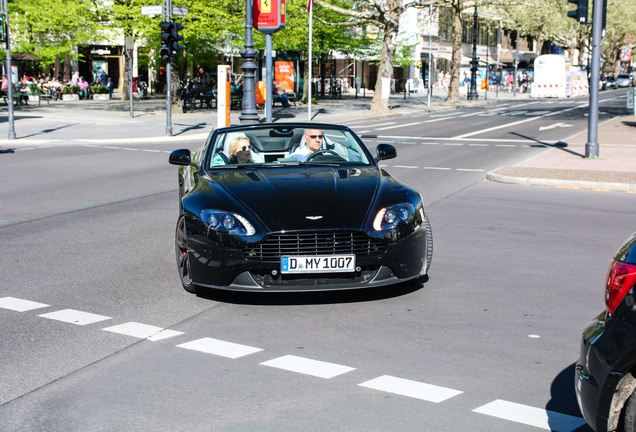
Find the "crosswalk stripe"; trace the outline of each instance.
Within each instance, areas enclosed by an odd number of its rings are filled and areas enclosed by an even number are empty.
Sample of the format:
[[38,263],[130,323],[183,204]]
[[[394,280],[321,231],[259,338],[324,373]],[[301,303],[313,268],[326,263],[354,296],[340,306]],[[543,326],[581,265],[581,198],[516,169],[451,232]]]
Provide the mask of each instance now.
[[501,400],[496,400],[492,402],[473,410],[474,412],[514,422],[528,425],[555,432],[571,432],[583,426],[585,422],[582,418],[559,413],[543,409]]
[[355,370],[355,368],[301,357],[290,355],[286,355],[281,357],[261,363],[261,365],[277,368],[285,370],[328,379]]
[[11,297],[0,298],[0,308],[2,308],[20,312],[23,312],[41,308],[48,307],[49,305],[32,301]]
[[433,385],[421,382],[385,375],[360,384],[359,386],[418,399],[430,402],[439,403],[458,395],[464,392],[448,388]]
[[207,337],[177,345],[177,347],[225,357],[235,359],[261,351],[264,349],[224,341]]
[[66,309],[57,311],[40,315],[38,316],[45,318],[69,323],[79,325],[86,325],[110,319],[111,317],[79,311],[71,309]]
[[102,330],[125,335],[155,341],[161,340],[183,334],[183,332],[171,330],[166,330],[160,327],[134,322],[129,322],[127,323],[121,324],[105,328]]

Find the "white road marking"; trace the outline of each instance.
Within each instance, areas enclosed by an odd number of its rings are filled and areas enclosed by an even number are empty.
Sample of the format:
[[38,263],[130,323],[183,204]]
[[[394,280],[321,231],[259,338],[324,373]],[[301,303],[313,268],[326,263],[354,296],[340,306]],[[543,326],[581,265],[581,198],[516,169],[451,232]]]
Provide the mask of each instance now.
[[486,113],[486,111],[478,111],[480,112],[470,113],[469,113],[462,115],[459,116],[460,118],[474,116],[480,115]]
[[416,169],[419,167],[415,166],[399,165],[395,165],[392,167],[397,168],[401,168]]
[[474,412],[514,422],[528,425],[555,432],[570,432],[575,430],[584,425],[585,421],[581,418],[563,414],[543,409],[500,400],[496,400],[474,410]]
[[451,119],[457,118],[457,116],[452,116],[448,117],[443,117],[430,120],[423,121],[423,123],[428,123],[441,121]]
[[474,146],[483,147],[487,147],[490,145],[488,144],[476,144],[472,143],[474,144],[468,144],[468,146]]
[[548,117],[553,115],[560,114],[585,106],[587,103],[561,110],[553,111],[542,115],[530,117],[523,120],[518,121],[504,124],[481,130],[479,130],[465,134],[457,136],[451,138],[458,139],[465,138],[484,133],[489,132],[500,129],[514,126],[531,121]]
[[516,145],[508,144],[496,144],[495,147],[501,147],[512,148],[516,147]]
[[111,317],[79,311],[71,309],[65,309],[63,310],[57,311],[45,314],[39,315],[41,317],[83,326],[94,323],[111,319]]
[[372,127],[374,128],[379,126],[392,125],[396,123],[397,122],[387,122],[383,123],[370,125],[367,125],[367,127]]
[[425,167],[422,169],[435,170],[451,170],[451,168],[441,167]]
[[[519,143],[523,143],[536,142],[536,140],[530,139],[520,139],[498,138],[481,138],[445,137],[433,137],[411,136],[387,136],[379,135],[372,139],[390,139],[403,140],[410,139],[424,141],[428,140],[439,141],[454,141],[477,142],[485,142],[489,143],[494,142]],[[556,140],[543,140],[542,143],[553,144],[559,141]]]
[[464,392],[448,388],[433,385],[421,382],[403,379],[386,375],[368,381],[358,385],[360,386],[422,400],[435,403],[439,403],[458,395]]
[[384,130],[396,128],[401,127],[405,127],[422,124],[419,122],[415,122],[413,123],[403,124],[392,126],[385,127],[376,129],[374,130]]
[[183,334],[182,332],[171,330],[164,330],[163,328],[140,323],[134,322],[130,322],[105,328],[102,330],[125,335],[155,341],[166,339],[175,336]]
[[263,349],[224,341],[208,337],[177,345],[177,347],[187,349],[234,359],[255,353],[263,350]]
[[444,143],[445,146],[462,146],[465,144],[461,143]]
[[486,170],[482,169],[469,169],[457,168],[456,171],[471,172],[483,172]]
[[50,306],[49,305],[32,301],[10,297],[0,298],[0,308],[8,309],[19,312],[23,312],[37,309],[42,308]]
[[355,370],[355,368],[345,366],[296,356],[290,355],[286,355],[281,357],[261,363],[261,365],[272,367],[322,378],[329,379],[342,374]]

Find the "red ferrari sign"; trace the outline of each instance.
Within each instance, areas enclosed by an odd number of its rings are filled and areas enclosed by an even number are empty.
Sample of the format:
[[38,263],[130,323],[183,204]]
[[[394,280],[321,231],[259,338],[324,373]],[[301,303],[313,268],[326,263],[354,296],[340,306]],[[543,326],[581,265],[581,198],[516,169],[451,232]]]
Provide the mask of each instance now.
[[285,27],[286,23],[286,0],[254,0],[254,6],[253,10],[254,20],[254,26],[259,32],[271,34]]

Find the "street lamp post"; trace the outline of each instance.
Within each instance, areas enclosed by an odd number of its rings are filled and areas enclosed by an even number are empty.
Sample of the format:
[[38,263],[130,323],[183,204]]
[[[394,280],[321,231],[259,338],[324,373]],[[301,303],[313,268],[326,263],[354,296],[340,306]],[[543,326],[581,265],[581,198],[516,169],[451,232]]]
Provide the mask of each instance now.
[[479,95],[478,95],[476,83],[478,66],[479,60],[477,56],[477,31],[478,17],[477,6],[475,3],[474,12],[473,39],[472,54],[471,67],[471,71],[470,88],[466,98],[469,100],[473,100],[478,99]]
[[242,124],[259,123],[259,117],[256,109],[255,96],[255,72],[257,67],[254,61],[259,51],[254,50],[253,39],[253,5],[252,0],[246,0],[245,46],[245,49],[240,52],[243,59],[243,64],[240,68],[244,71],[243,84],[243,91],[242,110],[239,119]]

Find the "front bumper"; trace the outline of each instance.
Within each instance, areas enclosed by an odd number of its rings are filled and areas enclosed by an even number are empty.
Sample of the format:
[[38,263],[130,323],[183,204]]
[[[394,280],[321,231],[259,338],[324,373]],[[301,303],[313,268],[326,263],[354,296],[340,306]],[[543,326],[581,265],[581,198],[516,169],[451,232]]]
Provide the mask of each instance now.
[[220,289],[242,291],[266,291],[275,292],[341,290],[390,285],[414,279],[426,274],[426,231],[423,227],[400,240],[388,243],[384,252],[377,256],[356,256],[356,265],[361,270],[351,273],[280,275],[280,261],[260,261],[247,259],[244,255],[242,247],[220,244],[207,237],[194,234],[188,237],[191,271],[193,282],[199,286]]

